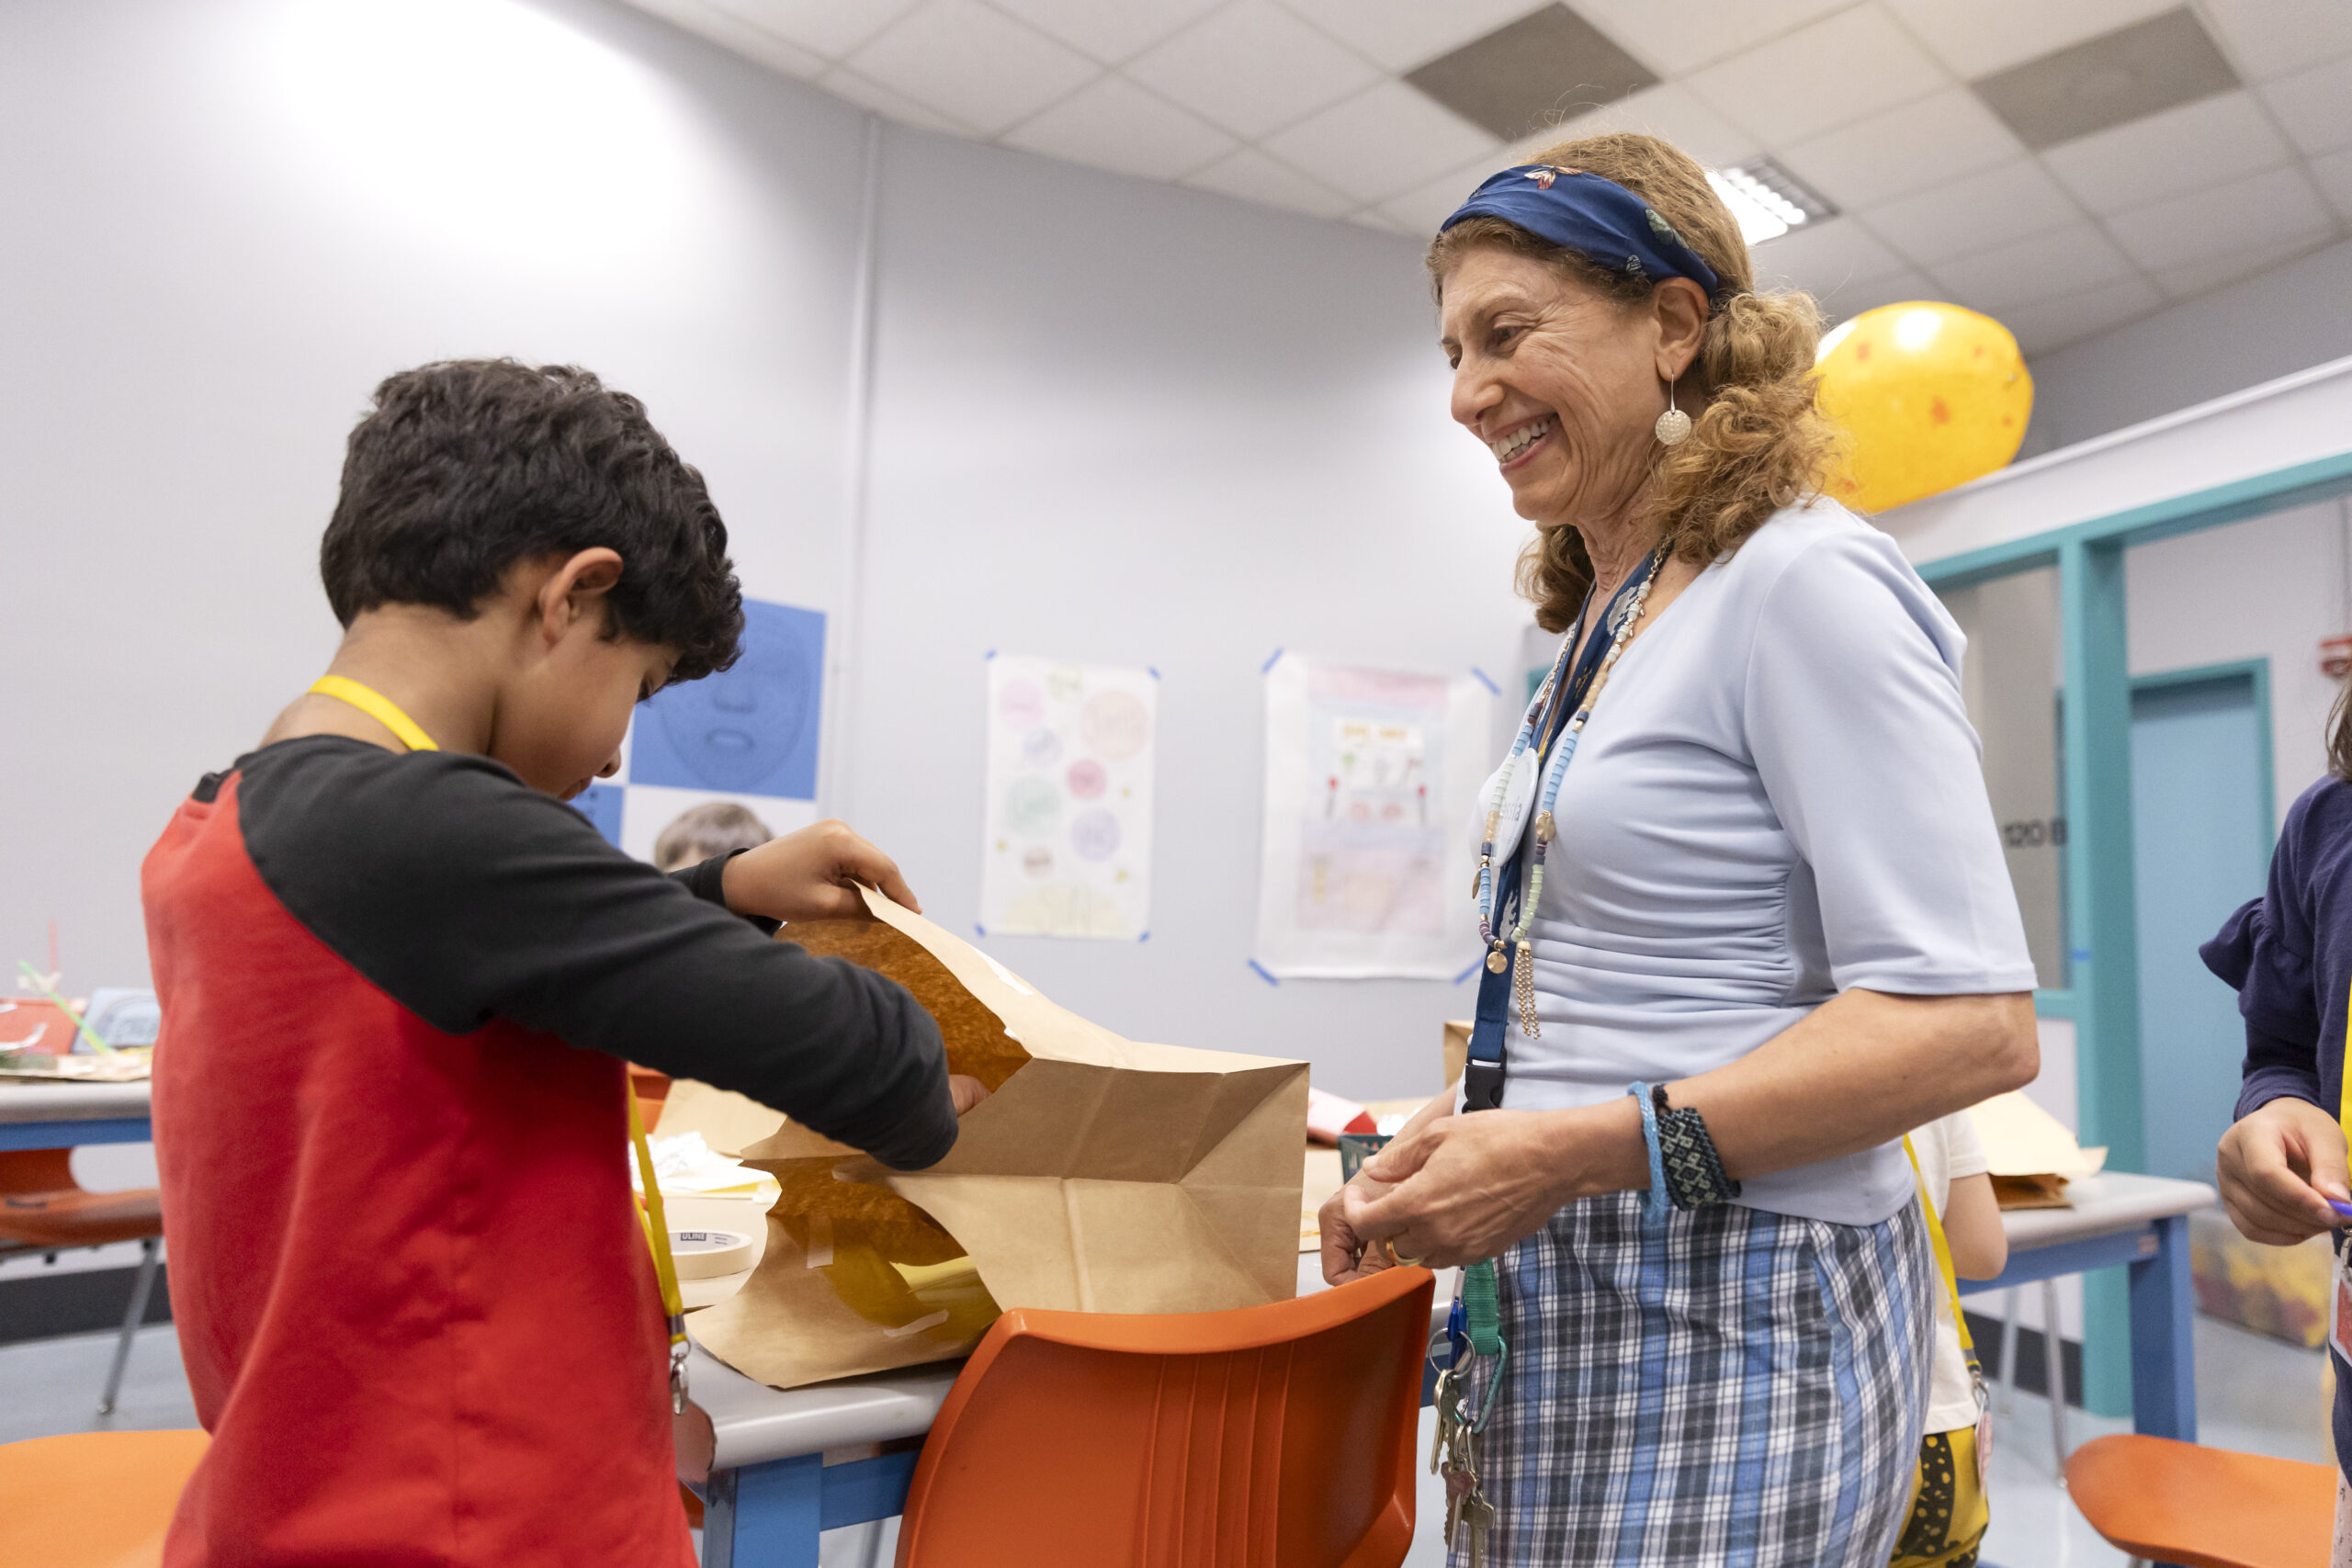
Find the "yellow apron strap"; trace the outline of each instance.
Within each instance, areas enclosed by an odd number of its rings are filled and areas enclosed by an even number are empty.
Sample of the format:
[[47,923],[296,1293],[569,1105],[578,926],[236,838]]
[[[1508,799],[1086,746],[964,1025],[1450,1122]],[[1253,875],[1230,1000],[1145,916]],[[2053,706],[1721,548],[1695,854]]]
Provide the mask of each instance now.
[[1920,1171],[1915,1150],[1907,1134],[1902,1142],[1912,1166],[1922,1208],[1927,1219],[1940,1275],[1945,1285],[1961,1346],[1973,1362],[1975,1359],[1973,1342],[1957,1291],[1956,1275],[1945,1233]]
[[310,693],[325,695],[355,706],[388,728],[411,751],[432,751],[439,749],[432,738],[395,704],[367,685],[336,674],[320,676],[308,689]]
[[633,1082],[626,1086],[630,1133],[644,1197],[640,1215],[653,1256],[669,1336],[673,1410],[683,1414],[685,1394],[684,1364],[687,1343],[683,1305],[662,1195]]

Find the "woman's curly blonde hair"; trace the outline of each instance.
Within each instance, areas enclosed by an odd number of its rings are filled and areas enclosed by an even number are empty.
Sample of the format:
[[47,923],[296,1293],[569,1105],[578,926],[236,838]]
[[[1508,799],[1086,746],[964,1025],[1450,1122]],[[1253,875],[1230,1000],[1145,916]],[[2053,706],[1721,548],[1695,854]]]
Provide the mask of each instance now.
[[[1753,265],[1736,222],[1691,157],[1651,135],[1615,132],[1556,144],[1529,161],[1577,168],[1613,181],[1640,197],[1679,232],[1715,272],[1721,283],[1695,364],[1703,400],[1687,441],[1658,450],[1650,503],[1677,558],[1703,564],[1734,552],[1770,514],[1823,490],[1835,459],[1838,432],[1817,406],[1814,368],[1821,316],[1812,298],[1795,290],[1753,291]],[[1481,216],[1440,233],[1426,260],[1436,287],[1469,250],[1492,247],[1540,259],[1578,282],[1628,303],[1647,297],[1655,285],[1596,263],[1501,220]],[[1539,532],[1521,557],[1518,583],[1545,630],[1563,632],[1577,615],[1593,574],[1581,536],[1573,527]]]

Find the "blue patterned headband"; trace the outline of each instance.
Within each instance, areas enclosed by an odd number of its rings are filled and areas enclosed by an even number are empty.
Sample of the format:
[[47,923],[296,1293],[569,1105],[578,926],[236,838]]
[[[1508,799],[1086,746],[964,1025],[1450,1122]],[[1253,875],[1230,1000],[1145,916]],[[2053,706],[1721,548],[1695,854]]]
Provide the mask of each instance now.
[[1506,220],[1550,243],[1582,254],[1605,268],[1655,282],[1668,276],[1682,276],[1698,284],[1713,299],[1721,287],[1717,275],[1669,222],[1631,190],[1601,176],[1571,167],[1531,164],[1507,169],[1488,177],[1441,227],[1441,233],[1471,218],[1490,217]]

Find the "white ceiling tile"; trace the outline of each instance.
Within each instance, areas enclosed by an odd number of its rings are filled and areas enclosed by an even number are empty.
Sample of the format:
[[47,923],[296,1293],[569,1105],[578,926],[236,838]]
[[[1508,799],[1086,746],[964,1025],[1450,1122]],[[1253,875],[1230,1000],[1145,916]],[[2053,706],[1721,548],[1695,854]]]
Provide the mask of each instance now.
[[2305,153],[2316,154],[2352,145],[2352,56],[2348,56],[2267,84],[2257,90],[2290,140]]
[[1861,212],[1869,227],[1915,263],[1928,265],[2053,230],[2082,218],[2082,209],[2036,163],[2024,160],[1974,175]]
[[1379,204],[1381,210],[1406,231],[1427,238],[1433,237],[1442,224],[1498,167],[1508,167],[1490,157],[1448,172],[1418,187]]
[[1235,138],[1120,75],[1101,78],[1000,138],[1005,145],[1144,178],[1170,180],[1201,168],[1237,149]]
[[1055,38],[1105,63],[1120,63],[1221,5],[1226,0],[1149,0],[1148,5],[1122,0],[991,0],[994,5]]
[[1664,83],[1634,93],[1520,142],[1514,150],[1527,155],[1558,141],[1617,131],[1636,131],[1654,135],[1677,146],[1702,163],[1717,166],[1744,162],[1762,151],[1753,137],[1730,124],[1679,84]]
[[1239,0],[1137,57],[1125,68],[1134,78],[1244,138],[1255,139],[1382,80],[1385,73],[1367,60],[1266,0]]
[[2185,190],[2196,189],[2276,166],[2293,155],[2251,93],[2242,90],[2186,104],[2049,149],[2043,154],[2044,164],[2091,211],[2103,215],[2126,210]]
[[1306,213],[1318,218],[1335,218],[1355,209],[1358,203],[1256,149],[1247,147],[1184,178],[1183,183],[1193,187],[1276,208]]
[[639,9],[659,17],[756,62],[797,78],[812,79],[824,71],[828,63],[823,56],[739,15],[741,7],[731,8],[714,0],[631,0]]
[[1376,208],[1366,208],[1349,215],[1347,222],[1386,234],[1418,238],[1417,232],[1404,224],[1387,216]]
[[1282,5],[1395,73],[1409,71],[1543,7],[1549,0],[1281,0]]
[[2078,291],[2133,275],[2135,266],[2099,228],[2086,220],[2031,238],[1940,263],[1929,269],[1952,301],[1992,316],[2047,298],[2054,291]]
[[2163,307],[2164,296],[2144,278],[2132,275],[2105,286],[2060,294],[2009,310],[2001,318],[2029,358],[2112,329]]
[[789,40],[832,61],[842,58],[914,9],[922,0],[713,0],[707,8],[725,9],[767,33]]
[[1884,305],[1917,300],[1935,300],[1939,293],[1931,279],[1914,270],[1906,270],[1866,282],[1849,281],[1816,297],[1826,325]]
[[1758,288],[1789,287],[1800,288],[1822,300],[1845,286],[1870,284],[1908,270],[1908,264],[1853,218],[1840,217],[1818,224],[1809,224],[1752,248],[1751,258]]
[[2200,0],[2200,7],[2226,52],[2249,79],[2259,81],[2292,73],[2318,62],[2352,53],[2352,6],[2342,0]]
[[2136,261],[2152,270],[2169,269],[2251,248],[2323,235],[2335,228],[2333,218],[2300,166],[2290,165],[2211,188],[2169,198],[2108,219],[2109,231]]
[[2023,156],[2023,143],[1966,87],[1951,87],[1790,147],[1778,153],[1780,162],[1837,205],[1849,210],[1876,204]]
[[2157,272],[2155,280],[2167,295],[2176,299],[2186,299],[2262,272],[2316,248],[2327,238],[2324,236],[2286,241],[2227,254]]
[[2311,173],[2338,214],[2346,219],[2352,219],[2352,148],[2312,159],[2310,165]]
[[1963,79],[1975,79],[2176,8],[2182,0],[1882,0],[1932,51]]
[[1055,102],[1101,73],[1098,67],[1080,54],[977,0],[932,0],[855,51],[846,62],[859,74],[992,136]]
[[869,81],[845,67],[832,67],[816,80],[815,85],[836,96],[897,122],[919,129],[967,137],[976,135],[971,127],[943,115],[904,95]]
[[1696,73],[1686,83],[1698,96],[1771,147],[1784,146],[1951,85],[1951,75],[1876,6],[1862,4]]
[[1667,75],[1679,75],[1775,38],[1852,4],[1854,0],[1573,0],[1572,7],[1625,49]]
[[1265,150],[1346,194],[1369,203],[1384,200],[1501,148],[1498,140],[1401,82],[1391,79],[1263,140]]

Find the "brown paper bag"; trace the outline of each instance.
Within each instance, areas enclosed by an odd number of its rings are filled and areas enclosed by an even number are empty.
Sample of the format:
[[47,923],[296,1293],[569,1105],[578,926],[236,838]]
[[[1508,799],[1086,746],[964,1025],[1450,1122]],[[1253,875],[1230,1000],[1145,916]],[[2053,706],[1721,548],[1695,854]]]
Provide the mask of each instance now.
[[876,969],[907,987],[940,1023],[952,1071],[979,1077],[993,1096],[965,1117],[956,1149],[931,1170],[900,1174],[790,1122],[740,1153],[782,1183],[762,1262],[737,1294],[689,1320],[695,1338],[743,1373],[780,1388],[964,1355],[1003,1308],[1039,1307],[1115,1313],[1196,1312],[1257,1304],[1294,1295],[1307,1068],[1300,1062],[1129,1042],[1053,1004],[1000,964],[936,925],[867,891],[876,922],[795,922],[783,938]]

